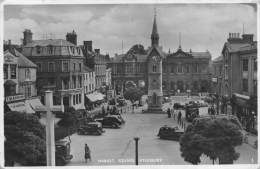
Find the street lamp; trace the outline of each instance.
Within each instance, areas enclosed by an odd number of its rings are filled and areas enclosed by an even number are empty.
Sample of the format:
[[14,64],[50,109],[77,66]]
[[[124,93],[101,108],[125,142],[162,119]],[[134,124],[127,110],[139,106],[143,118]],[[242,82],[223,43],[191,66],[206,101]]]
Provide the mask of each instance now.
[[135,149],[136,147],[135,152],[135,164],[138,165],[138,143],[139,137],[136,137],[134,138],[135,142]]

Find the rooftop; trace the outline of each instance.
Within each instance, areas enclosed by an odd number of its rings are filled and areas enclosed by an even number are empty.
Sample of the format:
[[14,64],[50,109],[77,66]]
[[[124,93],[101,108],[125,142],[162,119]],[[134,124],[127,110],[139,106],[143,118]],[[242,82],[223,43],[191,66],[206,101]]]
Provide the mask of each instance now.
[[49,39],[45,40],[34,40],[26,45],[25,47],[29,47],[42,46],[50,46],[48,45],[55,46],[75,46],[75,45],[63,39]]

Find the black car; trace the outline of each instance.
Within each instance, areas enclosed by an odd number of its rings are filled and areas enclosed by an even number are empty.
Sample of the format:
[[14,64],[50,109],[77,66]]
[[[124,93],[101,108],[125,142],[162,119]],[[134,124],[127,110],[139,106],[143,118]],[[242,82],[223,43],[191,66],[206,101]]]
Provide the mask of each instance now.
[[185,107],[186,106],[179,104],[181,103],[174,103],[174,104],[173,108],[177,110],[180,109],[184,109]]
[[98,119],[96,119],[96,121],[102,123],[102,126],[105,128],[120,128],[120,126],[122,123],[118,118],[111,116],[106,116],[106,117]]
[[111,117],[115,117],[119,120],[121,125],[124,124],[125,124],[125,119],[124,121],[123,117],[119,114],[115,115],[110,115]]
[[55,160],[56,166],[63,166],[68,163],[70,162],[70,161],[73,157],[74,156],[70,154],[70,142],[69,142],[65,140],[58,140],[60,141],[56,141],[55,146]]
[[175,127],[170,127],[166,125],[162,127],[161,127],[157,136],[161,138],[159,139],[165,139],[170,140],[179,141],[180,136],[185,132],[183,131],[181,131],[177,126]]
[[78,129],[77,133],[80,135],[101,135],[104,131],[102,127],[102,124],[99,122],[91,122],[85,125],[80,126]]

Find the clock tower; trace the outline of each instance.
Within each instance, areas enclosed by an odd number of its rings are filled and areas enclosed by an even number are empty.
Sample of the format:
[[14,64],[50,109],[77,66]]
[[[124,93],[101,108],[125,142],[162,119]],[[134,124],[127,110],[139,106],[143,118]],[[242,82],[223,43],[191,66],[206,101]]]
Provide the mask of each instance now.
[[162,86],[162,64],[163,52],[162,52],[160,47],[159,46],[159,35],[157,30],[156,15],[155,13],[154,18],[154,19],[151,37],[151,46],[149,50],[147,59],[148,77],[148,108],[147,113],[162,113],[162,101],[163,97]]

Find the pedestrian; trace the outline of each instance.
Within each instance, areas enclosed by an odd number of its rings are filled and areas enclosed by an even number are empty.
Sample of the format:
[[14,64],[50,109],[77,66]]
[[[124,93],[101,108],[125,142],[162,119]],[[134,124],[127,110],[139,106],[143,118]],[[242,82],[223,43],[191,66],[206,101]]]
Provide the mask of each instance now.
[[89,161],[88,160],[88,159],[91,160],[91,157],[90,150],[87,144],[85,144],[85,162]]
[[171,115],[170,108],[167,109],[168,118],[171,118]]
[[178,116],[178,124],[181,124],[181,115],[182,117],[181,111],[179,111]]

